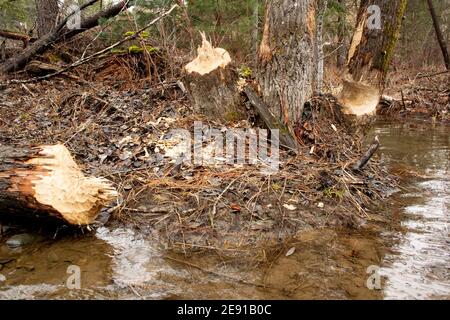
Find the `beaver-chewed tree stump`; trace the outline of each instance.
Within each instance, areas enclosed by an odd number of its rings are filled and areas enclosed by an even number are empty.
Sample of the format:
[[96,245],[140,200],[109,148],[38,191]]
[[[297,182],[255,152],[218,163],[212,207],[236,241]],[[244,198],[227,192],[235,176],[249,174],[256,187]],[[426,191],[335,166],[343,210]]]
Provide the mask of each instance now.
[[87,225],[93,223],[103,206],[107,205],[117,197],[117,193],[109,181],[101,178],[86,177],[75,162],[66,147],[59,145],[41,146],[30,148],[16,148],[0,145],[0,217],[4,214],[10,217],[51,218],[62,221],[71,225]]
[[215,48],[208,42],[204,33],[201,33],[202,37],[202,44],[198,49],[198,56],[191,62],[185,66],[184,70],[186,74],[186,86],[195,112],[200,113],[208,117],[226,121],[238,120],[242,117],[243,112],[240,93],[237,86],[238,76],[232,68],[232,60],[229,53],[225,49],[219,48]]

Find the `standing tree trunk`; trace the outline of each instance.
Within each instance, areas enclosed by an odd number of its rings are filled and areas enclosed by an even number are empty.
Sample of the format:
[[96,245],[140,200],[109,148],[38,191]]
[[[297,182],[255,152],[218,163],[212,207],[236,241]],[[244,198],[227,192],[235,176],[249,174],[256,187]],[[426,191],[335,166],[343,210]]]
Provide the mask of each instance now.
[[268,0],[266,4],[265,22],[262,39],[259,50],[258,81],[262,92],[263,100],[270,108],[271,112],[292,130],[301,121],[304,104],[313,92],[313,76],[315,69],[314,63],[315,21],[315,9],[314,0],[293,1],[289,0]]
[[243,118],[243,112],[240,95],[237,85],[238,76],[232,67],[232,61],[230,55],[225,49],[219,48],[215,48],[208,42],[204,33],[201,33],[202,37],[202,44],[198,49],[198,56],[183,68],[186,73],[186,85],[195,111],[203,114],[209,117],[226,121],[234,121]]
[[432,16],[433,23],[435,30],[437,39],[439,43],[443,56],[445,65],[447,70],[450,70],[450,58],[448,50],[444,40],[444,38],[438,18],[436,14],[432,0],[427,0],[431,16]]
[[56,27],[58,16],[59,11],[58,0],[36,0],[37,24],[37,29],[38,37],[40,38],[50,32]]
[[323,46],[324,48],[323,39],[323,29],[325,12],[327,8],[328,4],[328,0],[318,0],[318,9],[317,30],[316,34],[317,66],[317,79],[316,77],[317,85],[317,92],[321,94],[323,90],[324,74],[324,55]]
[[[252,52],[256,54],[257,52],[259,41],[258,42],[259,36],[259,0],[253,0],[255,1],[253,9],[253,21],[252,40]],[[254,60],[257,60],[257,56],[256,59]]]
[[386,77],[400,33],[403,16],[406,6],[408,0],[361,0],[360,6],[357,17],[356,29],[353,36],[348,56],[348,71],[344,78],[344,87],[340,97],[340,101],[344,106],[344,112],[357,115],[372,114],[375,112],[378,103],[385,86]]
[[340,0],[338,1],[340,6],[343,10],[343,12],[339,12],[338,21],[338,44],[339,46],[337,52],[337,64],[338,68],[341,68],[345,66],[346,62],[347,49],[346,44],[346,13],[345,0]]

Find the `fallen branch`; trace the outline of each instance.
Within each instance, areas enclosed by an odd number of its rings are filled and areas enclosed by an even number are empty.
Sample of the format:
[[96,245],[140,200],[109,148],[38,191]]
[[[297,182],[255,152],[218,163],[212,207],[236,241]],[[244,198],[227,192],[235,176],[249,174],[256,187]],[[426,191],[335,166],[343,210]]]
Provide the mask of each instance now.
[[362,170],[367,164],[372,157],[379,148],[380,144],[378,136],[375,136],[374,140],[369,148],[360,160],[353,166],[353,170],[356,171]]
[[253,105],[265,124],[269,129],[279,129],[280,144],[285,147],[290,149],[296,152],[298,151],[298,145],[294,137],[293,138],[288,129],[270,112],[267,106],[257,94],[249,85],[244,88],[245,95],[246,94],[251,104]]
[[63,73],[67,71],[83,64],[91,60],[108,52],[112,49],[128,41],[132,40],[136,38],[144,31],[157,22],[161,19],[170,14],[178,5],[173,5],[170,9],[159,16],[137,31],[132,35],[126,37],[110,46],[99,51],[87,57],[80,59],[56,72],[43,76],[25,80],[11,80],[6,83],[27,83],[44,80]]
[[[77,11],[74,11],[67,16],[55,29],[55,30],[47,34],[39,39],[26,49],[22,52],[7,60],[4,63],[0,65],[0,73],[6,73],[17,70],[21,68],[27,63],[29,59],[35,55],[42,53],[59,38],[61,30],[65,28],[68,21]],[[86,3],[80,6],[79,12],[90,6],[96,3],[99,0],[91,0]]]
[[23,48],[26,48],[31,38],[27,35],[25,35],[21,34],[6,30],[0,30],[0,37],[3,37],[9,39],[21,41],[23,42]]

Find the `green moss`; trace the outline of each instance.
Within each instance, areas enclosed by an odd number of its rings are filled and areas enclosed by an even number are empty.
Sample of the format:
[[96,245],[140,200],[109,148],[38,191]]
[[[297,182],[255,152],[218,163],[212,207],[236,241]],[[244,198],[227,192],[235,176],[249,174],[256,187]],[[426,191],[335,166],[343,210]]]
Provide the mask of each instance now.
[[148,53],[151,54],[157,53],[159,50],[159,49],[149,45],[146,45],[145,47]]
[[228,122],[232,122],[237,121],[241,119],[242,119],[242,114],[237,111],[228,111],[225,116],[225,120]]
[[[140,38],[148,38],[149,36],[149,32],[145,31],[142,31],[139,35]],[[123,37],[128,37],[136,35],[134,31],[128,31],[123,34]]]
[[384,53],[381,66],[384,75],[387,73],[391,62],[393,57],[395,47],[398,40],[400,36],[401,27],[403,18],[407,4],[407,0],[400,0],[399,3],[395,18],[392,24],[387,27],[385,31],[386,35],[389,40],[383,53]]
[[128,31],[124,33],[123,36],[123,37],[127,37],[132,36],[136,33],[133,31]]
[[145,50],[144,49],[136,45],[130,45],[132,46],[128,47],[128,52],[132,54],[136,54],[141,53]]
[[253,71],[250,67],[246,66],[242,66],[239,70],[239,75],[241,78],[248,79],[252,78],[253,72]]
[[126,50],[118,48],[114,48],[109,51],[113,54],[122,54],[126,53]]
[[325,188],[323,191],[324,196],[330,198],[337,198],[340,200],[344,199],[343,198],[345,193],[344,190],[337,190],[333,188]]
[[62,59],[59,55],[55,54],[49,54],[48,56],[49,62],[54,64],[59,62],[63,60]]

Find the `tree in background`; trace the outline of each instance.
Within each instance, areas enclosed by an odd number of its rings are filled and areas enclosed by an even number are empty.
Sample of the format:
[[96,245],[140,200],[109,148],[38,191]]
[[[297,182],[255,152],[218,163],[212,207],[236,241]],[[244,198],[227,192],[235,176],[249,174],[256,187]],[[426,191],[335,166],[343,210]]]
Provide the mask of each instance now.
[[59,8],[58,0],[36,0],[36,9],[37,17],[36,24],[37,34],[39,38],[52,31],[55,26],[57,22],[60,9]]
[[437,16],[436,13],[432,0],[427,0],[434,27],[437,39],[443,55],[445,65],[448,71],[449,69],[450,71],[450,59],[447,47],[444,38],[442,31],[441,25]]

